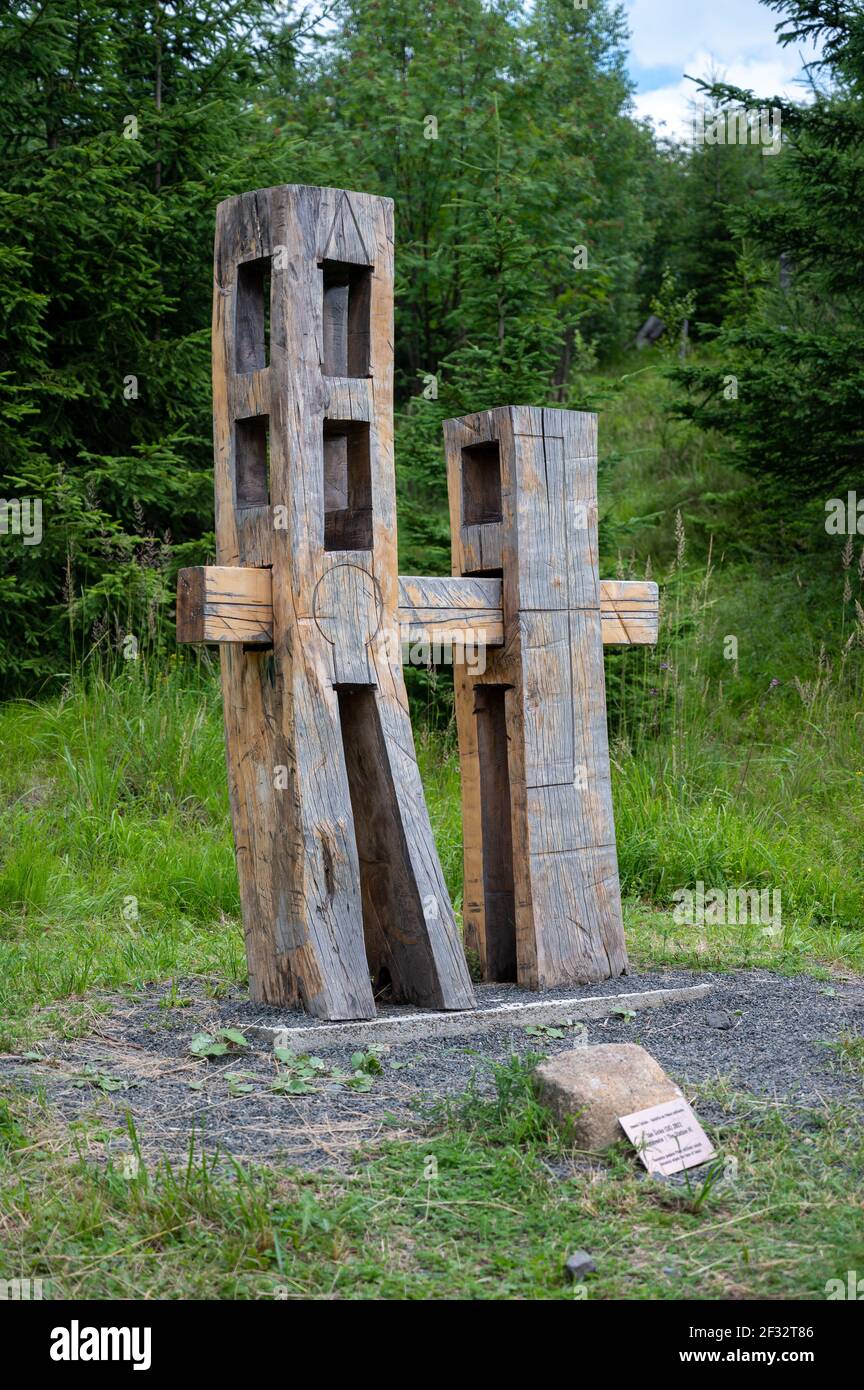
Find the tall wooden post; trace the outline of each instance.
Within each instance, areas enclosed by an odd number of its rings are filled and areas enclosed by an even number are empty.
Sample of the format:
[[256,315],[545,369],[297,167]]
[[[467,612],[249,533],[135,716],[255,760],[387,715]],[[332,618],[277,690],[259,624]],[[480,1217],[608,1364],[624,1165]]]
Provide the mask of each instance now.
[[[603,663],[603,632],[597,546],[596,417],[589,413],[507,406],[445,423],[454,576],[502,577],[504,646],[490,651],[482,674],[463,662],[455,667],[456,704],[462,773],[465,876],[463,912],[467,948],[477,950],[486,979],[517,980],[530,989],[603,980],[627,971],[612,809]],[[656,604],[656,586],[629,585],[643,602]]]
[[234,641],[221,647],[230,792],[252,997],[332,1019],[372,1017],[376,990],[388,987],[392,998],[445,1009],[473,1008],[473,992],[434,843],[416,761],[401,665],[393,445],[393,229],[391,200],[331,189],[287,186],[242,195],[219,205],[216,231],[213,342],[217,552],[219,566],[271,571],[270,648]]

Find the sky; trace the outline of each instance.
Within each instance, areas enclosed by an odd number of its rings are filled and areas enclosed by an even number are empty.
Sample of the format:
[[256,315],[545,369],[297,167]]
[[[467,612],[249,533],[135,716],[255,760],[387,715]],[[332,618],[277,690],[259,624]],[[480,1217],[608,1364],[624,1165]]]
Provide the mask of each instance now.
[[781,48],[773,31],[781,16],[754,0],[623,0],[631,31],[629,71],[637,86],[635,101],[636,115],[651,119],[659,133],[686,139],[691,131],[692,113],[689,105],[697,89],[683,74],[705,78],[708,74],[766,97],[776,93],[804,99],[807,90],[800,82],[803,64],[814,56],[814,49],[797,45]]

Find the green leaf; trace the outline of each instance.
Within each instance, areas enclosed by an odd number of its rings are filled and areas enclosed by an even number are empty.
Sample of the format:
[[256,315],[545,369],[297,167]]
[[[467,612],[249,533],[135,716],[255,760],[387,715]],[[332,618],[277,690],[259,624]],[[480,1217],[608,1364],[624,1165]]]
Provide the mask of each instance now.
[[306,1094],[310,1093],[315,1089],[303,1077],[296,1077],[289,1079],[287,1088],[291,1093],[300,1094]]
[[227,1077],[229,1094],[233,1097],[235,1097],[250,1093],[254,1090],[254,1085],[242,1080],[236,1076]]
[[79,1089],[89,1085],[107,1093],[113,1092],[127,1088],[129,1083],[105,1073],[88,1070],[74,1080],[73,1085]]
[[217,1040],[210,1033],[199,1033],[192,1038],[189,1050],[193,1055],[204,1057],[220,1056],[228,1052],[228,1044]]
[[373,1084],[373,1079],[369,1074],[361,1070],[357,1070],[352,1077],[348,1078],[345,1084],[352,1089],[363,1092],[371,1091]]
[[357,1051],[352,1055],[351,1064],[354,1071],[371,1075],[382,1074],[383,1066],[375,1048],[370,1048],[367,1052]]

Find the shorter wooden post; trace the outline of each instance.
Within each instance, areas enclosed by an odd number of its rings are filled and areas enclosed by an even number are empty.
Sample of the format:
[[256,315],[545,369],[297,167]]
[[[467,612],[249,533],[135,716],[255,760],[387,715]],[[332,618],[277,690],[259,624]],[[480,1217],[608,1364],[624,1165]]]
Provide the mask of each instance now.
[[462,773],[465,876],[463,909],[466,946],[478,952],[485,979],[514,979],[533,989],[603,980],[627,971],[613,820],[603,668],[603,623],[597,549],[596,417],[592,414],[509,406],[445,423],[454,575],[502,580],[504,647],[489,652],[483,672],[462,663],[455,666],[456,704]]

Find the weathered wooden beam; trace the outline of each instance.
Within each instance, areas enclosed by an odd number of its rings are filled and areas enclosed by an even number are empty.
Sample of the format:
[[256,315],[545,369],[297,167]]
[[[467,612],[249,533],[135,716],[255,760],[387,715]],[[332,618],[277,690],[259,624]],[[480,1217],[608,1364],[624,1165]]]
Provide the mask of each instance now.
[[658,639],[659,623],[659,592],[657,584],[652,581],[600,580],[599,584],[602,645],[655,645]]
[[[177,641],[185,643],[237,643],[265,647],[272,644],[273,622],[271,569],[230,566],[201,566],[179,571],[177,593]],[[399,623],[401,644],[457,645],[468,640],[496,648],[504,644],[504,623],[501,579],[484,577],[399,577]],[[600,580],[601,633],[604,645],[653,645],[657,640],[659,604],[657,584],[647,581]]]
[[[596,417],[586,412],[506,406],[444,423],[455,576],[494,570],[502,573],[506,646],[488,653],[483,672],[456,660],[454,674],[463,799],[464,885],[463,906],[466,946],[478,953],[485,979],[513,980],[534,989],[604,980],[627,971],[614,830],[603,670],[604,626],[598,564],[596,469]],[[618,582],[607,590],[607,627],[614,642],[651,632],[656,603],[655,585],[636,585],[631,603],[629,587]]]
[[236,642],[265,646],[272,645],[273,635],[272,578],[270,569],[232,566],[199,566],[182,569],[177,578],[176,630],[178,643],[205,643]]
[[[376,993],[438,1009],[471,1009],[476,1001],[435,845],[414,749],[400,653],[385,638],[399,627],[393,422],[393,205],[389,199],[325,188],[280,186],[240,195],[220,204],[217,214],[212,337],[217,566],[180,586],[180,632],[220,642],[229,787],[252,999],[334,1020],[374,1017]],[[257,571],[252,605],[237,575]]]
[[399,579],[399,608],[398,610],[401,643],[444,644],[451,642],[479,641],[488,646],[498,646],[504,643],[504,626],[500,579],[470,577],[456,579],[445,577],[428,578],[402,575]]

